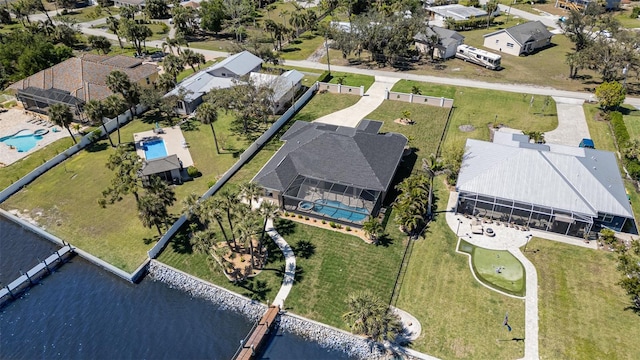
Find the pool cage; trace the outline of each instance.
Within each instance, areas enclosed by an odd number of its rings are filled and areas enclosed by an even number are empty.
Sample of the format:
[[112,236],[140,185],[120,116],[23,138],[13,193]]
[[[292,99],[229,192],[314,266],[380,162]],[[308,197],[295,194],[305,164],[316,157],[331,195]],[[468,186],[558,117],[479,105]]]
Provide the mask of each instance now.
[[298,175],[285,191],[282,196],[283,205],[285,210],[347,224],[360,225],[378,209],[381,192],[332,182]]
[[25,109],[31,111],[42,114],[47,115],[50,105],[60,103],[68,105],[70,107],[75,119],[82,121],[84,121],[83,111],[84,101],[75,97],[68,92],[63,90],[53,88],[47,89],[42,89],[33,87],[29,87],[22,90],[18,90],[16,97],[23,105]]

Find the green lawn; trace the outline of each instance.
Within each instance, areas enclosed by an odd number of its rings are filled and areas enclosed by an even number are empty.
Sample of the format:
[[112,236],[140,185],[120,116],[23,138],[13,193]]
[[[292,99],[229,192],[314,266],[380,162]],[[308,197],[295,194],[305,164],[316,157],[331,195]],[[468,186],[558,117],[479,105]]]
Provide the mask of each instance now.
[[472,257],[473,270],[478,278],[484,283],[499,290],[518,296],[525,296],[525,273],[524,268],[520,261],[509,252],[504,250],[500,251],[487,249],[474,246],[464,241],[460,241],[459,251],[467,253]]
[[[417,317],[422,326],[422,334],[411,346],[417,350],[443,359],[460,358],[487,359],[516,359],[524,356],[524,346],[522,342],[509,341],[515,337],[524,338],[524,301],[503,295],[489,289],[478,283],[470,272],[467,255],[455,253],[457,238],[447,225],[444,213],[437,212],[445,209],[449,194],[440,176],[434,181],[437,208],[435,220],[426,231],[426,238],[417,241],[414,245],[411,257],[396,306]],[[502,325],[505,312],[509,312],[509,322],[513,329],[510,334]]]
[[[413,86],[419,86],[423,95],[450,98],[454,98],[454,109],[443,148],[445,155],[463,147],[467,138],[479,139],[488,141],[490,137],[490,127],[495,123],[526,131],[549,131],[555,129],[558,123],[555,102],[550,97],[540,96],[534,96],[534,103],[530,107],[531,95],[479,89],[431,84],[402,80],[395,84],[392,90],[409,93]],[[473,125],[475,130],[466,133],[458,128],[462,125]],[[542,109],[546,100],[548,100],[548,105],[543,113]]]
[[540,359],[640,359],[640,318],[633,311],[625,310],[630,301],[622,289],[616,284],[621,278],[621,274],[615,270],[616,264],[615,255],[604,251],[597,251],[534,238],[529,244],[526,255],[536,267],[538,273],[540,330]]
[[324,37],[318,35],[310,31],[307,31],[295,39],[282,49],[281,53],[281,57],[286,60],[305,60],[315,52],[324,42]]
[[[177,82],[180,82],[187,77],[193,74],[195,74],[194,73],[193,69],[189,66],[187,66],[183,71],[178,74],[177,78]],[[195,72],[197,72],[210,66],[217,62],[213,60],[211,60],[206,62],[198,67],[196,66]]]
[[585,104],[583,107],[591,138],[594,142],[596,148],[598,149],[615,152],[616,149],[612,133],[608,122],[606,121],[597,120],[596,116],[600,111],[598,106],[594,104]]
[[79,8],[68,11],[68,13],[62,16],[62,10],[60,10],[60,15],[57,15],[56,18],[66,17],[72,19],[78,23],[87,22],[110,16],[109,12],[114,15],[119,14],[119,8],[115,7],[101,8],[100,15],[96,11],[97,6],[89,6],[91,7]]
[[360,100],[360,96],[354,95],[342,94],[322,93],[318,92],[307,104],[307,105],[294,116],[293,120],[312,121],[324,116],[353,105]]
[[365,93],[375,81],[375,76],[351,73],[331,72],[332,78],[328,83],[337,84],[340,78],[343,80],[342,84],[346,86],[356,86],[354,87],[364,86]]
[[[436,152],[438,144],[443,133],[449,111],[448,108],[435,107],[419,104],[412,104],[398,101],[386,100],[375,110],[365,117],[368,119],[385,121],[380,132],[396,132],[401,133],[409,138],[410,146],[414,147],[418,156],[418,164],[421,164],[421,159],[427,157],[431,154]],[[403,125],[395,123],[394,120],[400,118],[405,110],[410,111],[412,120],[414,120],[414,125]]]
[[635,139],[640,140],[640,110],[637,109],[629,105],[623,105],[620,110],[623,114],[623,118],[631,139]]
[[0,189],[4,189],[36,168],[73,145],[73,141],[69,138],[64,138],[56,141],[18,161],[6,167],[0,167]]

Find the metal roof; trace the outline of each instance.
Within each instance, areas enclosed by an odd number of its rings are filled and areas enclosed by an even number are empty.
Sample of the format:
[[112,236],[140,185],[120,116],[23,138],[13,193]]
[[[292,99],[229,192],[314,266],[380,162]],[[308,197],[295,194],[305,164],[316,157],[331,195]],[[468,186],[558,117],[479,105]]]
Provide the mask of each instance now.
[[237,76],[244,76],[263,63],[262,59],[245,50],[239,53],[230,56],[220,62],[213,65],[206,70],[210,70],[216,70],[224,68]]
[[389,187],[401,158],[407,139],[403,135],[395,133],[378,134],[370,132],[376,126],[364,126],[357,128],[348,128],[332,125],[296,121],[292,126],[281,138],[285,143],[252,180],[267,188],[284,191],[298,175],[371,190],[386,191]]
[[431,7],[427,7],[427,10],[437,14],[445,18],[452,18],[455,20],[465,20],[469,19],[473,17],[481,17],[486,16],[489,14],[484,10],[472,7],[467,7],[462,5],[456,4],[452,4],[448,5],[436,6]]
[[273,90],[273,97],[274,101],[278,102],[296,85],[304,78],[304,74],[296,70],[290,70],[279,75],[251,72],[250,75],[250,79],[258,86],[267,86]]
[[203,70],[186,79],[175,88],[165,95],[165,97],[173,95],[178,96],[182,93],[184,94],[184,100],[188,102],[195,100],[214,89],[220,89],[229,88],[233,86],[235,78],[216,77]]
[[460,191],[465,191],[519,201],[595,216],[599,213],[603,213],[634,218],[617,165],[614,153],[599,150],[577,148],[571,151],[557,147],[521,145],[516,141],[510,145],[467,139],[466,149],[456,187]]

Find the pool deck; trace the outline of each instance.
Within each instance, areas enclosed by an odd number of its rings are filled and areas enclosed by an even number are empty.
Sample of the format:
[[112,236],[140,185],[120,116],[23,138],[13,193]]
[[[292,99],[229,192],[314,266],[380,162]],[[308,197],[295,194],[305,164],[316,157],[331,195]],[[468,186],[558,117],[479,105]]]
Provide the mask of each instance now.
[[140,145],[140,141],[145,141],[145,139],[163,139],[167,151],[167,155],[171,155],[175,154],[181,160],[184,167],[186,167],[194,165],[191,155],[181,130],[178,126],[174,127],[168,127],[162,128],[163,133],[156,133],[152,130],[151,130],[133,134],[136,148],[136,153],[143,159],[145,159],[145,154],[144,150]]
[[[19,108],[14,108],[0,114],[0,138],[14,134],[21,130],[26,129],[32,131],[43,129],[50,130],[43,137],[43,139],[38,142],[35,147],[26,152],[19,152],[15,149],[11,149],[4,143],[0,143],[0,167],[7,166],[43,148],[53,142],[65,137],[69,137],[68,131],[57,126],[49,127],[46,125],[38,125],[27,122],[35,116],[30,113],[25,113],[25,111]],[[59,132],[52,132],[53,127],[59,129]]]

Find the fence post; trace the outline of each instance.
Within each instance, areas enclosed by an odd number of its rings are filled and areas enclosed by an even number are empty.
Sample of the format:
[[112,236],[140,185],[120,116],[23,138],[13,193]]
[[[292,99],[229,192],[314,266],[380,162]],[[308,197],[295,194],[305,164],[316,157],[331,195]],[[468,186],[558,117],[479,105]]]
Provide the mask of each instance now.
[[385,95],[384,99],[386,100],[389,100],[389,92],[388,88],[385,88]]
[[413,99],[414,95],[415,94],[411,93],[409,95],[409,102],[412,103],[413,103]]
[[360,87],[360,96],[364,96],[364,87],[362,84]]
[[341,89],[342,85],[341,84],[337,84],[338,88],[338,93],[341,94]]
[[441,97],[440,102],[440,107],[443,107],[444,105],[444,97]]

